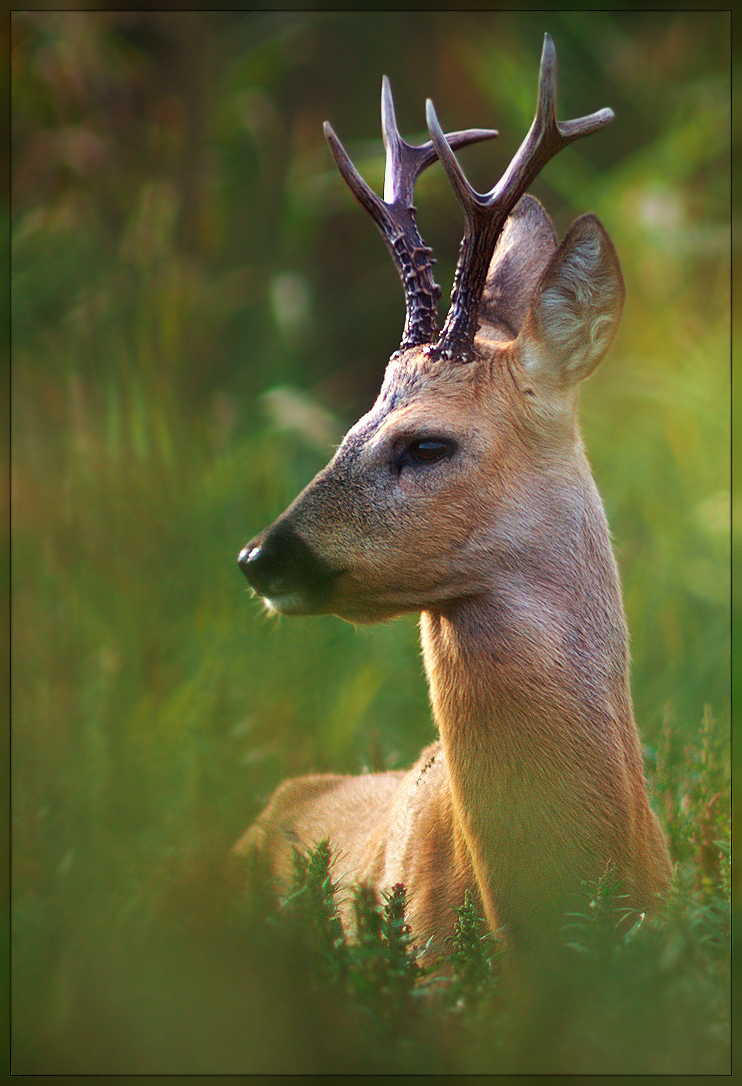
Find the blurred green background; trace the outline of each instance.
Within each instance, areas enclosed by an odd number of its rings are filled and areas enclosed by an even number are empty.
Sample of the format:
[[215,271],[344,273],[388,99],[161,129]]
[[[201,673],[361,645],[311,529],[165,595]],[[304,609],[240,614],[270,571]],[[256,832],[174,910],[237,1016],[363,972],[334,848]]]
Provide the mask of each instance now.
[[[729,713],[729,471],[730,37],[728,12],[320,13],[78,12],[16,13],[12,19],[13,861],[15,1037],[17,1070],[172,1070],[153,1040],[132,1056],[120,1036],[138,996],[107,979],[101,948],[125,950],[128,930],[147,923],[196,850],[223,856],[282,777],[299,772],[404,766],[433,735],[414,618],[360,631],[333,618],[270,621],[248,592],[235,560],[245,541],[277,515],[324,462],[346,427],[371,404],[404,322],[402,290],[381,238],[335,172],[320,126],[328,118],[369,184],[383,188],[378,96],[383,73],[391,78],[401,132],[414,143],[424,140],[424,100],[432,96],[445,129],[496,126],[500,140],[462,151],[459,159],[480,191],[496,182],[531,122],[543,32],[557,44],[561,119],[612,106],[614,124],[554,159],[533,187],[563,234],[576,215],[596,211],[616,243],[628,289],[619,339],[582,394],[586,444],[612,527],[632,634],[634,697],[648,760],[667,721],[681,749],[696,737],[705,706],[722,721]],[[461,231],[460,212],[442,171],[432,167],[417,186],[418,223],[437,257],[437,278],[447,299]]]

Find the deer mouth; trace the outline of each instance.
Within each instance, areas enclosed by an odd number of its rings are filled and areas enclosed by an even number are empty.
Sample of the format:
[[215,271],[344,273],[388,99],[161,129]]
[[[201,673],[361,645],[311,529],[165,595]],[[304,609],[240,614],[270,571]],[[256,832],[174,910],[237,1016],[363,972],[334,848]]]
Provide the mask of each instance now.
[[297,593],[286,593],[286,594],[269,597],[264,595],[262,599],[269,613],[291,616],[310,615],[315,615],[319,613],[317,607],[310,604],[309,600]]

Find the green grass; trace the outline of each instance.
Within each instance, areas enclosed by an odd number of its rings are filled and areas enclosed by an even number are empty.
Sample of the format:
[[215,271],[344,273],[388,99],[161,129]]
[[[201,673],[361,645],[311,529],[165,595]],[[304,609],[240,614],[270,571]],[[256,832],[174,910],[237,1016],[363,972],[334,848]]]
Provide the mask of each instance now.
[[[17,1072],[524,1071],[536,1054],[550,1071],[724,1072],[728,1059],[729,490],[728,39],[725,13],[582,13],[467,16],[259,15],[141,16],[82,12],[14,17],[13,396],[13,1046]],[[652,798],[670,839],[679,876],[665,916],[622,942],[582,924],[585,952],[570,951],[569,1000],[556,997],[549,978],[528,1003],[463,957],[459,998],[406,978],[386,1008],[391,964],[415,960],[411,947],[385,958],[390,936],[369,939],[368,966],[347,947],[344,975],[323,974],[302,924],[245,897],[245,872],[229,863],[229,849],[282,778],[299,772],[405,766],[433,734],[414,617],[362,631],[331,618],[271,621],[248,592],[235,557],[248,538],[275,517],[328,458],[333,439],[369,404],[402,323],[402,298],[383,245],[336,177],[320,136],[325,117],[380,177],[377,95],[382,71],[392,77],[403,133],[417,139],[428,93],[450,127],[493,123],[503,131],[494,169],[517,147],[544,28],[558,44],[562,117],[613,105],[613,133],[560,155],[536,190],[563,231],[576,214],[597,210],[617,245],[629,297],[618,341],[582,395],[586,444],[611,521],[632,635],[634,693]],[[444,294],[460,232],[459,214],[442,175],[432,170],[419,187],[420,225],[436,246]],[[491,185],[492,158],[474,147],[463,160],[480,188]],[[463,904],[461,945],[476,946],[477,920]]]
[[[39,958],[38,935],[50,937],[42,916],[18,922],[16,1016],[33,1035],[17,1037],[25,1071],[144,1073],[387,1073],[727,1074],[730,1033],[729,829],[728,776],[719,758],[729,740],[725,730],[706,717],[701,744],[677,761],[665,750],[651,779],[666,811],[676,814],[670,834],[678,860],[674,885],[657,917],[624,925],[621,889],[608,872],[596,887],[590,909],[565,924],[562,953],[535,967],[527,989],[507,972],[507,958],[467,898],[462,902],[454,936],[441,963],[424,963],[404,920],[405,887],[392,886],[380,901],[370,890],[334,882],[332,845],[325,842],[307,857],[297,856],[294,888],[277,906],[267,891],[265,873],[219,857],[212,842],[203,842],[147,871],[148,900],[131,892],[124,902],[101,890],[106,871],[83,883],[77,875],[76,921],[64,930],[65,958],[50,975],[35,976],[28,965]],[[350,943],[336,910],[339,895],[352,895],[358,936]],[[39,1021],[44,1022],[45,1051],[35,1045]]]

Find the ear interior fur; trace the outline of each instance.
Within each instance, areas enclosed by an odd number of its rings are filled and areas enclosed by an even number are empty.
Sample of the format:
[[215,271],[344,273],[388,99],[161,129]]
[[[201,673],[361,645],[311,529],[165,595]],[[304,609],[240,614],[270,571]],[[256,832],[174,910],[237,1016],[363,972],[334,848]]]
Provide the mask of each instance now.
[[534,291],[544,270],[557,248],[557,240],[551,220],[539,202],[531,195],[524,195],[518,202],[509,217],[501,234],[491,261],[479,314],[480,325],[484,330],[501,331],[503,339],[515,339],[525,319]]
[[519,335],[521,361],[532,379],[552,386],[566,388],[587,377],[603,358],[615,335],[623,308],[625,290],[616,252],[599,219],[593,215],[585,215],[575,221],[561,245],[548,264],[535,291],[528,314]]

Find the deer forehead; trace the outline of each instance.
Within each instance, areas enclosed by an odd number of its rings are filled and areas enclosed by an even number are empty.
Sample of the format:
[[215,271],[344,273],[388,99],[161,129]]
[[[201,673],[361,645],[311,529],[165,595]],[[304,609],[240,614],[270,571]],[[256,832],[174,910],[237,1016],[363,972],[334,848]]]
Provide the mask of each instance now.
[[382,387],[374,406],[350,433],[372,446],[384,444],[396,437],[429,436],[454,436],[462,440],[469,436],[490,432],[498,417],[516,416],[517,408],[513,401],[514,384],[496,358],[481,358],[474,362],[459,364],[428,358],[423,351],[412,351],[405,357],[393,359],[389,364]]

